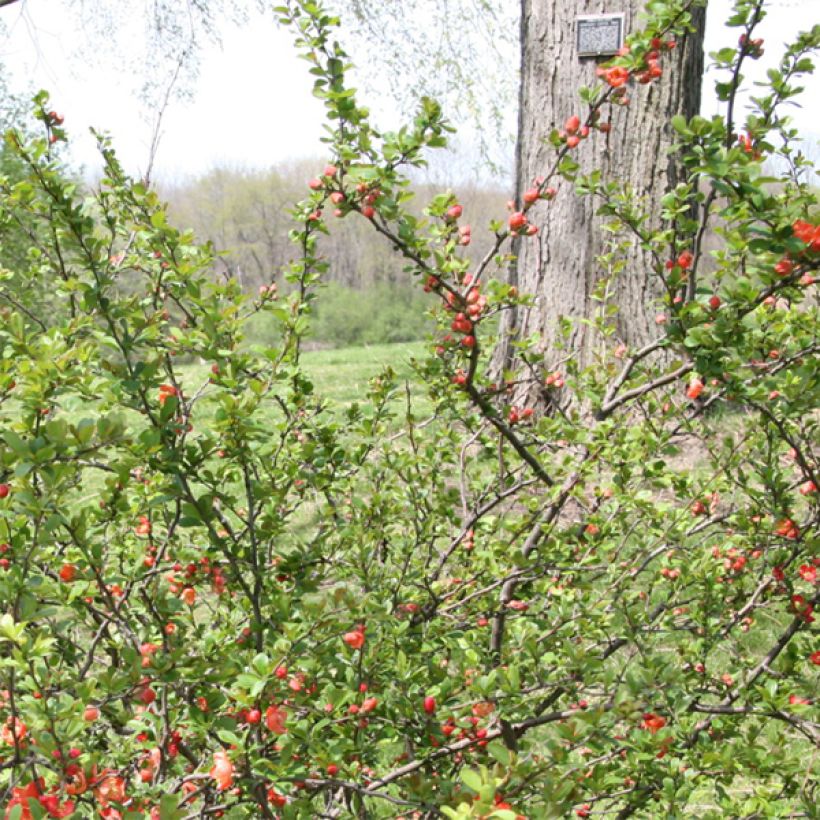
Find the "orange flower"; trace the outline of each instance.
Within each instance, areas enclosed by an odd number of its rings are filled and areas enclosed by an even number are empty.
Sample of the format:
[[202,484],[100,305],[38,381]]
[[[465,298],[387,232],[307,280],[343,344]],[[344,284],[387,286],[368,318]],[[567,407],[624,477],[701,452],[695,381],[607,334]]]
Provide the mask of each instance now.
[[142,659],[141,664],[144,668],[150,666],[153,654],[158,651],[160,647],[157,644],[146,642],[140,645],[140,652]]
[[755,153],[754,150],[753,142],[749,134],[747,134],[738,136],[738,141],[741,148],[747,153],[751,154]]
[[667,722],[665,718],[654,713],[644,713],[641,726],[652,734],[654,735],[664,727]]
[[68,777],[65,786],[65,792],[70,795],[80,795],[87,791],[88,785],[85,773],[80,767],[78,770]]
[[812,251],[820,251],[820,225],[813,225],[803,220],[798,220],[792,225],[794,235],[808,245]]
[[791,540],[797,540],[800,534],[799,530],[795,523],[790,519],[786,518],[778,522],[775,532],[776,534]]
[[0,736],[5,743],[11,746],[21,743],[27,734],[27,727],[20,719],[13,717],[9,717],[0,734]]
[[106,808],[110,802],[122,804],[126,801],[125,782],[123,778],[111,770],[104,769],[95,780],[94,793],[97,800],[103,808]]
[[142,763],[143,767],[140,772],[140,776],[143,782],[150,782],[153,778],[155,773],[161,765],[161,751],[158,747],[154,747],[150,751],[146,753]]
[[624,86],[629,81],[629,72],[625,67],[617,66],[609,69],[604,72],[604,78],[609,85],[616,88]]
[[693,400],[698,398],[703,391],[704,387],[703,382],[698,379],[694,379],[690,384],[686,392],[687,397]]
[[473,705],[471,710],[473,715],[476,717],[486,717],[494,711],[495,707],[492,702],[481,702]]
[[225,751],[221,750],[213,753],[214,764],[208,774],[216,781],[219,790],[223,791],[231,787],[233,783],[234,767]]
[[39,800],[39,798],[42,786],[42,782],[33,781],[25,787],[17,787],[13,789],[12,798],[6,808],[6,812],[4,816],[5,820],[9,820],[15,807],[19,806],[21,809],[19,816],[19,820],[32,820],[32,814],[29,805],[29,799]]
[[359,649],[363,646],[365,638],[364,633],[359,630],[346,633],[343,637],[343,641],[350,647],[355,650]]
[[152,526],[150,521],[147,516],[140,516],[139,520],[139,524],[135,528],[135,533],[140,536],[145,535],[150,535],[152,530]]
[[75,578],[77,569],[76,566],[70,563],[64,563],[59,572],[59,576],[64,582],[69,583]]
[[164,405],[168,398],[180,396],[177,388],[172,385],[166,384],[161,384],[159,390],[159,402],[161,406]]
[[268,729],[272,732],[278,735],[286,734],[287,730],[285,725],[287,717],[286,711],[277,706],[273,705],[266,710],[265,717],[265,722]]

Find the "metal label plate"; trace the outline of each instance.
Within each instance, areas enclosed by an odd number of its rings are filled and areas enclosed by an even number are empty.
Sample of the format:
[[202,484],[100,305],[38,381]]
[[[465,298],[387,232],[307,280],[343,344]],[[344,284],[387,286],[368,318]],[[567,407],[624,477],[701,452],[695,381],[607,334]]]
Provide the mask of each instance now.
[[576,18],[576,41],[578,56],[614,56],[623,45],[625,17],[623,13],[581,16]]

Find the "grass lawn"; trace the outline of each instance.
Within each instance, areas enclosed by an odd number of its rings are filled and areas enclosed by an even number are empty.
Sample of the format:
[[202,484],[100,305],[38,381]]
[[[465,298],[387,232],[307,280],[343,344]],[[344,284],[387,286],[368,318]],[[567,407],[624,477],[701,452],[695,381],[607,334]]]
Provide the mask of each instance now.
[[[395,371],[400,382],[408,380],[414,382],[417,378],[409,365],[412,358],[423,358],[427,352],[427,344],[423,342],[411,342],[304,352],[302,360],[307,373],[313,381],[318,394],[337,404],[348,405],[367,396],[368,382],[375,377],[388,365]],[[416,384],[413,393],[418,395],[419,404],[425,403],[426,397]]]
[[[426,341],[307,351],[301,354],[301,363],[304,371],[314,384],[314,396],[326,401],[330,410],[343,409],[356,402],[368,402],[368,383],[390,365],[397,376],[397,389],[390,408],[402,418],[406,405],[405,383],[409,381],[415,417],[423,417],[432,412],[432,404],[424,385],[420,383],[410,364],[412,358],[422,359],[429,353]],[[201,388],[210,375],[208,367],[200,364],[184,364],[176,363],[177,372],[186,394],[191,395]],[[207,425],[212,409],[206,392],[203,402],[197,411],[198,423]]]

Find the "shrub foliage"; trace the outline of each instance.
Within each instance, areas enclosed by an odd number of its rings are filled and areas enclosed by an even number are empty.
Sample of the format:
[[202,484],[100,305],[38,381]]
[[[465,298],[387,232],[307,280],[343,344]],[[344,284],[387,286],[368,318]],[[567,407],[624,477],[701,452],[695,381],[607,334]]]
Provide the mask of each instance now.
[[[379,133],[345,83],[346,57],[332,37],[334,21],[313,3],[294,0],[279,13],[296,31],[330,115],[329,162],[298,209],[284,297],[273,280],[254,298],[207,276],[214,254],[171,226],[156,194],[126,176],[104,140],[105,177],[92,197],[68,179],[50,151],[66,135],[43,94],[36,101],[43,137],[6,136],[22,177],[0,180],[0,225],[34,225],[23,269],[2,275],[49,281],[63,308],[55,317],[9,307],[0,330],[0,719],[0,786],[6,817],[318,817],[809,816],[817,803],[816,633],[818,516],[816,275],[820,234],[782,103],[791,99],[820,36],[816,28],[786,50],[738,137],[732,115],[744,64],[758,54],[759,1],[737,0],[732,19],[741,43],[713,55],[727,72],[717,91],[728,103],[728,116],[675,122],[686,179],[660,203],[664,225],[651,233],[630,192],[597,176],[578,177],[571,155],[600,134],[601,112],[656,80],[664,51],[687,20],[687,1],[655,1],[647,26],[583,96],[583,117],[554,134],[555,164],[491,229],[494,248],[476,265],[463,256],[472,232],[451,193],[433,198],[423,219],[409,213],[406,171],[444,141],[449,128],[432,100],[398,133]],[[601,340],[597,364],[579,371],[570,351],[555,350],[549,366],[522,342],[516,372],[489,374],[497,312],[529,301],[503,283],[511,239],[529,240],[552,196],[596,196],[612,221],[613,246],[605,268],[618,276],[618,243],[637,240],[652,248],[669,297],[659,308],[657,341],[641,350],[625,350],[614,337],[604,282],[594,323]],[[324,208],[369,223],[400,252],[441,323],[430,357],[416,366],[435,411],[423,420],[414,410],[414,394],[387,371],[351,407],[333,407],[316,394],[300,363],[300,344],[323,273]],[[275,348],[243,346],[243,326],[261,316],[277,328]],[[516,405],[521,385],[540,384],[542,408]],[[723,239],[708,268],[700,241],[712,226]],[[784,172],[768,179],[762,165],[774,155]]]

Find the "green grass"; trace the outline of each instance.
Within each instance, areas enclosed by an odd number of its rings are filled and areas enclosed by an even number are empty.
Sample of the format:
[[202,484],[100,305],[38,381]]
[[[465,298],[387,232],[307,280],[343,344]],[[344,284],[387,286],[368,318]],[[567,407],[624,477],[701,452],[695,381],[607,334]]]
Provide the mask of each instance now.
[[[326,402],[330,410],[345,408],[356,402],[364,404],[369,401],[369,382],[383,372],[386,367],[391,367],[396,375],[398,389],[391,403],[391,410],[401,418],[406,407],[405,381],[410,384],[414,416],[427,416],[432,410],[432,403],[425,388],[411,367],[411,358],[423,359],[428,353],[426,342],[411,342],[330,349],[303,352],[301,356],[303,370],[313,383],[315,397]],[[206,382],[210,374],[205,364],[177,364],[177,373],[187,395],[191,395]],[[206,397],[205,402],[201,405],[197,416],[199,424],[208,424],[212,410]]]
[[[347,405],[367,398],[369,380],[379,375],[388,365],[394,370],[400,383],[406,381],[415,382],[417,378],[410,365],[410,359],[425,357],[427,345],[423,342],[413,342],[355,347],[307,352],[303,354],[302,362],[315,387],[317,394],[336,404]],[[427,398],[417,385],[413,392],[421,402]]]

